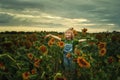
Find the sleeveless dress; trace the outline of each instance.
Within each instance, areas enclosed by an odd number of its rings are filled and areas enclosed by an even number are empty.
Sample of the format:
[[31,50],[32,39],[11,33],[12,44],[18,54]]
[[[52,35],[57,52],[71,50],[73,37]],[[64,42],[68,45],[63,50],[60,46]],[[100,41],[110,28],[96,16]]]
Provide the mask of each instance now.
[[75,63],[73,61],[72,57],[68,58],[66,56],[68,53],[72,55],[73,55],[73,41],[70,42],[72,43],[66,43],[66,40],[65,43],[63,51],[63,63],[65,70],[66,70],[70,71],[75,69]]

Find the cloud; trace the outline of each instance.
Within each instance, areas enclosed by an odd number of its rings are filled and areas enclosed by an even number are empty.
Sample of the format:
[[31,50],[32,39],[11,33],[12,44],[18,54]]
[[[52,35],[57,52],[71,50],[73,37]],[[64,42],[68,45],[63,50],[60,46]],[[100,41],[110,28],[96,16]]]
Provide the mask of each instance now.
[[27,26],[50,27],[64,27],[64,28],[68,27],[73,26],[77,28],[78,27],[82,28],[85,27],[93,29],[106,29],[115,30],[120,29],[120,13],[119,9],[120,1],[118,0],[79,0],[51,0],[53,1],[49,0],[1,0],[0,3],[0,25],[8,26],[10,25],[18,26],[20,25]]
[[5,14],[0,14],[0,24],[9,23],[10,21],[13,17],[9,15]]
[[9,13],[5,13],[1,12],[3,13],[0,12],[0,25],[3,26],[17,26],[27,22],[27,19],[21,18],[19,18],[13,14]]
[[27,8],[36,8],[43,9],[44,7],[45,6],[41,3],[37,3],[35,0],[34,2],[30,0],[1,0],[0,3],[1,4],[1,8],[8,9],[22,10],[26,9]]

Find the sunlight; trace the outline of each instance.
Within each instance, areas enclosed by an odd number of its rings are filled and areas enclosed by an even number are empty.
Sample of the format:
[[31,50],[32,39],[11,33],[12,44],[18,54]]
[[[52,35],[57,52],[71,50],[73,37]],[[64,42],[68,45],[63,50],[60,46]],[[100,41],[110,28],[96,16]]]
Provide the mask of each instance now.
[[[15,31],[20,32],[18,31],[30,32],[39,31],[37,32],[42,31],[52,31],[63,32],[67,30],[69,28],[73,26],[65,27],[60,28],[62,27],[55,28],[57,27],[34,27],[22,26],[12,27],[14,26],[9,26],[7,27],[2,27],[0,28],[0,32],[9,31]],[[88,33],[99,32],[105,32],[108,30],[106,29],[98,29],[88,28]],[[80,32],[81,32],[81,29],[85,28],[83,27],[73,27],[74,29]]]

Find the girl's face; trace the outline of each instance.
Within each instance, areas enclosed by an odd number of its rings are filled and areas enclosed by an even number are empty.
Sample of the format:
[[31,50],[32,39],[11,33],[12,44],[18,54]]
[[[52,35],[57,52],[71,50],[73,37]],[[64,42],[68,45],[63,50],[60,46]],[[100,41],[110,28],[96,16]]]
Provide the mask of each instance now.
[[67,40],[71,40],[73,36],[72,34],[73,34],[71,30],[69,30],[65,32],[65,37]]

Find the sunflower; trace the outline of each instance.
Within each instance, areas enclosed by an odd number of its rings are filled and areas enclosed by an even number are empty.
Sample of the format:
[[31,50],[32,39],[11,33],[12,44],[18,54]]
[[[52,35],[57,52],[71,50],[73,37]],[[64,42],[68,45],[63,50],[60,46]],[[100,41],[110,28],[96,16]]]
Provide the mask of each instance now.
[[77,60],[78,65],[81,67],[89,68],[90,67],[90,63],[86,61],[83,57],[78,57]]
[[71,54],[69,53],[67,53],[66,57],[69,58],[71,57]]
[[106,47],[106,42],[99,42],[98,44],[98,48],[101,49]]
[[95,45],[95,42],[88,42],[88,43],[90,46]]
[[52,38],[49,40],[53,43],[56,41],[54,40],[56,39]]
[[76,36],[77,35],[77,31],[75,30],[73,30],[74,35]]
[[111,41],[113,42],[116,42],[118,40],[118,36],[114,35],[111,37]]
[[23,43],[28,50],[31,46],[32,48],[33,43],[29,40],[27,40]]
[[99,50],[99,54],[100,56],[104,56],[106,53],[106,48],[103,48]]
[[87,29],[85,28],[82,29],[82,34],[85,35],[87,31]]
[[64,42],[63,41],[59,41],[58,44],[59,47],[62,48],[64,47]]
[[108,63],[110,63],[114,62],[114,59],[111,55],[108,59]]
[[41,59],[35,58],[34,59],[34,66],[38,68],[40,63]]
[[1,61],[0,64],[0,69],[5,70],[5,66]]
[[22,74],[23,80],[28,80],[29,78],[30,73],[29,72],[25,72],[23,73]]
[[52,41],[48,41],[48,45],[51,46],[53,45],[53,42]]
[[100,41],[103,40],[103,35],[101,34],[96,34],[95,37],[97,39]]
[[53,38],[52,38],[48,41],[48,45],[51,46],[55,43],[55,39]]
[[80,50],[76,48],[75,47],[74,52],[75,54],[80,55]]
[[37,35],[38,34],[34,33],[30,35],[31,37],[31,41],[34,42],[32,41],[37,41]]
[[40,62],[41,60],[37,58],[34,58],[34,62]]
[[39,62],[34,62],[34,66],[37,68],[39,68]]
[[42,62],[42,59],[34,58],[34,62]]
[[39,47],[39,49],[42,53],[47,54],[48,52],[48,50],[46,46],[44,45],[43,45]]
[[32,69],[31,72],[31,74],[35,74],[37,72],[36,69]]
[[83,27],[82,32],[86,32],[87,30],[88,29],[84,28]]
[[28,53],[27,56],[31,61],[33,58],[33,54],[32,53]]

